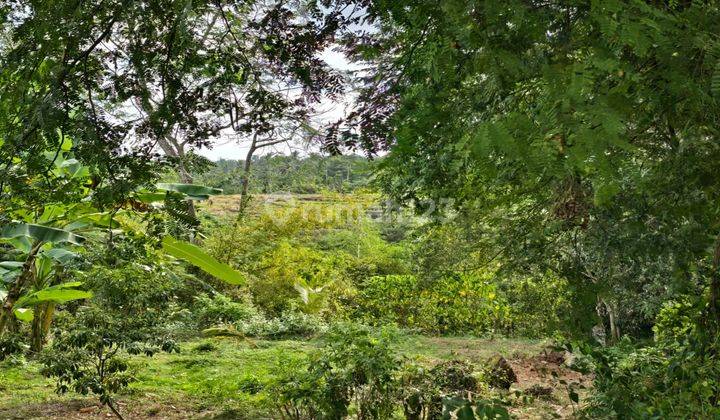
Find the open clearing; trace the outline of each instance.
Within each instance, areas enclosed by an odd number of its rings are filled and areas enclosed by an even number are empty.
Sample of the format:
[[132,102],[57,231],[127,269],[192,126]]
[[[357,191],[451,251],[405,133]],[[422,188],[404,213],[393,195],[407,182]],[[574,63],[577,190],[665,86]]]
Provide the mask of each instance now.
[[[321,344],[316,340],[253,341],[234,338],[214,338],[184,342],[179,353],[132,358],[137,378],[127,392],[119,396],[119,405],[129,419],[184,419],[189,418],[224,419],[248,419],[275,418],[272,403],[263,392],[247,384],[263,384],[273,377],[278,367],[303,357]],[[510,395],[516,390],[525,390],[535,385],[552,387],[552,395],[540,398],[514,397],[511,412],[521,418],[573,417],[573,406],[559,380],[575,381],[588,386],[591,380],[542,356],[549,342],[532,340],[457,338],[435,338],[420,336],[403,336],[396,344],[400,355],[430,366],[445,360],[458,359],[480,364],[496,353],[507,357],[518,377],[518,383],[513,384]],[[104,407],[99,407],[96,399],[71,393],[59,398],[55,393],[52,381],[42,377],[36,362],[28,362],[24,365],[5,361],[0,370],[0,419],[85,419],[106,418],[112,414]],[[552,375],[552,371],[559,373],[557,378]]]

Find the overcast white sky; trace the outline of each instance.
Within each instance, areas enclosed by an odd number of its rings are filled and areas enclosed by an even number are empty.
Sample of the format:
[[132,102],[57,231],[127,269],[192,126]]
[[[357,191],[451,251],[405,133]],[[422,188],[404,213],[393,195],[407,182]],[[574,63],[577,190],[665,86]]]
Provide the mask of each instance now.
[[[231,139],[224,139],[220,138],[215,142],[215,146],[211,149],[200,149],[198,153],[214,161],[221,159],[233,159],[237,160],[244,159],[248,151],[248,147]],[[320,105],[323,121],[333,121],[341,118],[344,114],[348,101],[334,102],[328,100]],[[334,51],[330,48],[325,50],[321,56],[329,65],[339,70],[344,71],[350,70],[354,68],[353,64],[348,62],[342,53]],[[261,155],[269,153],[277,153],[288,154],[293,148],[299,151],[303,154],[310,152],[318,152],[320,147],[316,146],[309,147],[299,145],[289,146],[286,144],[278,145],[258,150],[257,154]]]

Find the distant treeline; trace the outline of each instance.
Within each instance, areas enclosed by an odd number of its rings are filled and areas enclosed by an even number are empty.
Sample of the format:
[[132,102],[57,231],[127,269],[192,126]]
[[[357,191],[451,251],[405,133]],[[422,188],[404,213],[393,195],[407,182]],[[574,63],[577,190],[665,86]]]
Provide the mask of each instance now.
[[[372,171],[377,162],[358,155],[336,156],[324,156],[317,154],[304,156],[295,153],[288,155],[266,155],[253,157],[250,174],[250,193],[275,193],[279,192],[300,193],[316,193],[324,191],[343,192],[351,192],[359,188],[367,187],[370,181]],[[226,194],[236,194],[241,192],[244,167],[244,160],[220,160],[215,162],[202,172],[193,175],[196,183],[224,190]]]

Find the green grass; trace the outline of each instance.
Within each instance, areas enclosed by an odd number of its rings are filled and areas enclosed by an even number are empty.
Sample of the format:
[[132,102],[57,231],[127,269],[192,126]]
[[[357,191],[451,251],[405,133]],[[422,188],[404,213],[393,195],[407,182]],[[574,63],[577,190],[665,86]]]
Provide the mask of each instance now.
[[[159,415],[165,418],[272,418],[273,403],[264,392],[256,392],[285,369],[289,369],[321,344],[320,340],[249,341],[236,338],[219,337],[187,341],[182,344],[180,353],[167,354],[161,353],[151,357],[137,356],[131,358],[131,367],[135,373],[136,380],[127,391],[118,396],[122,410],[131,418],[145,418]],[[7,362],[0,363],[0,418],[87,418],[77,415],[78,411],[92,409],[96,399],[71,394],[61,397],[55,395],[53,382],[40,376],[37,362],[15,363]],[[430,365],[444,360],[461,359],[480,364],[494,354],[499,353],[510,359],[519,359],[538,354],[547,343],[543,341],[519,339],[482,339],[463,337],[448,337],[440,338],[411,335],[401,335],[396,345],[399,354]]]
[[58,396],[54,394],[55,386],[53,381],[42,376],[39,372],[40,366],[35,363],[28,363],[22,358],[18,359],[14,358],[6,361],[0,364],[0,407],[8,407],[17,406],[30,403],[42,403],[58,400]]
[[[192,401],[196,410],[245,410],[249,412],[260,409],[265,409],[271,406],[263,393],[253,394],[244,390],[243,385],[256,380],[264,385],[276,375],[278,366],[290,364],[304,357],[314,346],[313,342],[287,341],[262,341],[252,342],[229,338],[216,338],[206,340],[184,343],[180,354],[159,354],[151,358],[136,358],[134,366],[138,372],[136,381],[129,390],[132,395],[149,395],[167,401]],[[214,349],[207,350],[203,348],[206,343],[210,343]]]
[[495,354],[500,354],[507,358],[522,358],[538,354],[545,347],[551,343],[547,340],[515,339],[481,339],[470,337],[429,337],[417,335],[410,335],[401,337],[398,347],[401,353],[409,357],[417,356],[433,361],[441,361],[455,359],[461,359],[476,363],[482,363]]

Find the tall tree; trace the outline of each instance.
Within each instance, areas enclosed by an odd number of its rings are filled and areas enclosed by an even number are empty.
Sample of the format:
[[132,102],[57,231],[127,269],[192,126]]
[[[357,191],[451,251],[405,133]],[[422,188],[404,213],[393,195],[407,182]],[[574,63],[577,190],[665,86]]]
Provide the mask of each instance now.
[[[307,114],[321,97],[339,93],[342,80],[317,57],[347,20],[341,9],[320,7],[313,2],[284,3],[264,2],[149,0],[145,1],[105,0],[91,4],[79,1],[59,2],[16,0],[0,9],[3,25],[0,115],[0,173],[0,190],[7,194],[20,193],[28,171],[43,173],[53,160],[43,152],[60,149],[64,136],[72,137],[75,156],[97,172],[99,182],[130,191],[138,183],[148,182],[148,166],[161,158],[156,152],[160,149],[175,165],[183,182],[191,183],[192,149],[209,146],[226,129],[243,139],[268,137],[280,125],[305,123]],[[24,165],[15,165],[18,158]]]
[[698,276],[708,289],[708,313],[719,319],[720,274],[712,258],[718,235],[720,180],[712,174],[719,172],[718,126],[720,83],[720,10],[717,2],[575,1],[448,1],[378,1],[362,3],[377,30],[347,40],[350,55],[371,65],[355,112],[329,132],[327,148],[362,147],[371,152],[391,148],[383,176],[386,192],[405,202],[452,197],[460,210],[484,221],[477,225],[487,233],[489,247],[520,268],[529,264],[552,266],[574,279],[576,284],[597,287],[600,298],[618,282],[628,284],[632,271],[597,270],[602,256],[610,254],[626,267],[644,267],[647,262],[663,257],[669,266],[662,273],[670,273],[688,289]]

